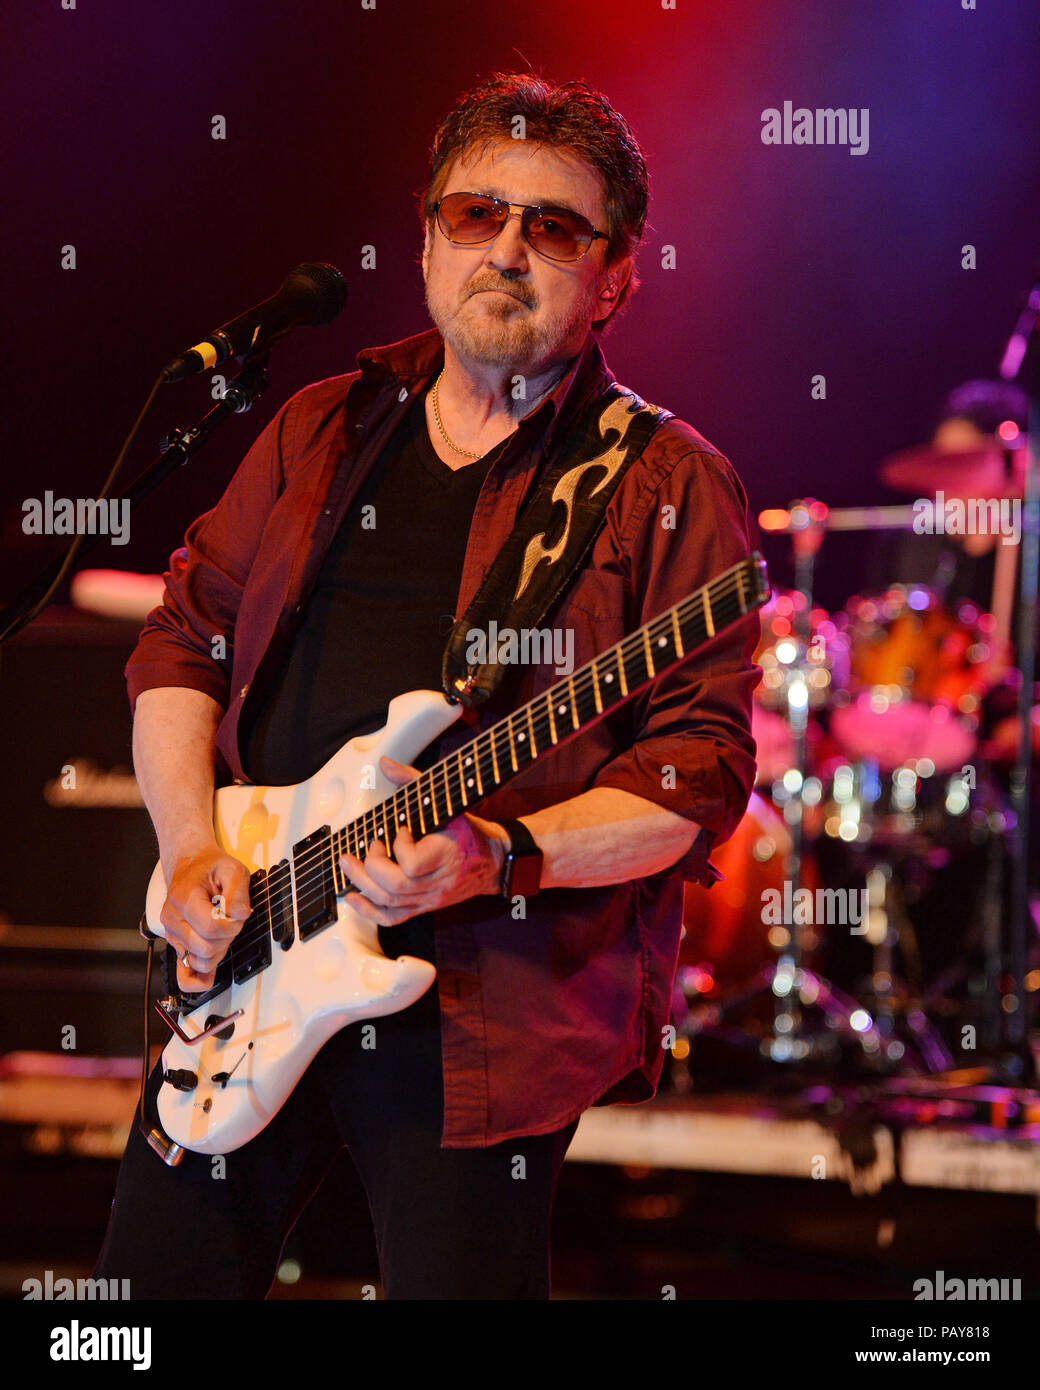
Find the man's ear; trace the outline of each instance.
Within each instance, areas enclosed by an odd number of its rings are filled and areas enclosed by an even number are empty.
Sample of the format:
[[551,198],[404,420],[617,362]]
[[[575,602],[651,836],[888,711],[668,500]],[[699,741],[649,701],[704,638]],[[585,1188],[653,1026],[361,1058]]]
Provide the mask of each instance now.
[[634,266],[633,258],[629,256],[619,259],[604,271],[604,283],[597,297],[597,306],[593,316],[593,322],[597,322],[609,316],[613,311],[631,276]]

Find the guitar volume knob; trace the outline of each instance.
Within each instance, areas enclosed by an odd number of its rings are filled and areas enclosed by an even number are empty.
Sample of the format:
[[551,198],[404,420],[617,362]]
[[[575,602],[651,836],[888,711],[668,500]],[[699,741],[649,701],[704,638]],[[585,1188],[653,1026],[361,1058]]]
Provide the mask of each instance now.
[[185,1069],[172,1069],[164,1073],[164,1080],[176,1090],[185,1092],[194,1090],[198,1083],[198,1077],[196,1073]]

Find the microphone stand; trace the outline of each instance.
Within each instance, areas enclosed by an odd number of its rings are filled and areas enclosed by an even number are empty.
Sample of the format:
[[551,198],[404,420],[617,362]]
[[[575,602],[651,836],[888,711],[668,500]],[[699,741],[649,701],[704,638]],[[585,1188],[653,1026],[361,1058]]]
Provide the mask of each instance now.
[[[247,356],[239,375],[228,384],[221,399],[202,419],[186,430],[176,426],[161,442],[159,454],[138,476],[124,494],[113,500],[129,502],[131,512],[179,467],[184,465],[206,443],[216,427],[232,414],[246,412],[269,385],[267,369],[270,347],[267,342],[260,350]],[[36,607],[47,593],[65,564],[70,552],[66,551],[57,557],[6,606],[0,615],[0,645],[15,634],[34,616]],[[82,551],[89,552],[102,537],[100,533],[76,536]]]
[[[804,1055],[804,1042],[799,1036],[801,1029],[801,1012],[796,984],[803,964],[803,927],[796,921],[791,925],[789,941],[776,965],[773,986],[774,998],[774,1031],[770,1052],[776,1061]],[[785,864],[786,877],[791,881],[793,896],[802,886],[804,843],[804,784],[807,768],[808,688],[801,677],[787,690],[787,717],[794,739],[795,753],[791,771],[797,774],[797,786],[785,808],[785,819],[791,834],[791,849]],[[814,501],[809,499],[791,503],[791,534],[796,590],[802,595],[804,603],[794,616],[794,634],[806,653],[812,640],[811,619],[813,601],[815,557],[824,539],[824,532],[817,522],[813,511]]]

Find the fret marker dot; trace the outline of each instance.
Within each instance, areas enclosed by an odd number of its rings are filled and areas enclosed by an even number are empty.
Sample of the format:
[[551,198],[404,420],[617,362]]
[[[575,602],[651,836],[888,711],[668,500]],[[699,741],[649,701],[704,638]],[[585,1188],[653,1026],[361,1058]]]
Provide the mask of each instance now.
[[423,804],[428,805],[430,799],[428,795],[423,797]]
[[523,732],[519,732],[517,736],[518,741],[522,741],[526,738],[526,734]]
[[665,637],[661,637],[658,641],[658,647],[665,647],[667,644]]
[[474,778],[468,778],[466,784],[468,787],[472,787],[474,784]]
[[562,714],[566,713],[566,704],[561,704],[558,708],[557,712]]
[[613,681],[614,677],[612,673],[607,673],[604,678],[605,682],[609,683],[609,682]]
[[472,757],[468,756],[465,760],[465,765],[467,766],[471,765],[472,761]]

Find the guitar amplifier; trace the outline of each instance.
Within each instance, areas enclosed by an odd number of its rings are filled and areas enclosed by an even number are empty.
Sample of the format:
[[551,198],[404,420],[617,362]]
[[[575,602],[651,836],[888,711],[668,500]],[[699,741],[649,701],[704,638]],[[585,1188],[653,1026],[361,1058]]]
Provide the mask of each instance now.
[[137,640],[140,623],[84,615],[75,609],[50,609],[0,650],[0,736],[6,813],[0,838],[0,1051],[27,1049],[61,1050],[63,1027],[76,1026],[75,1050],[86,1055],[134,1055],[140,1048],[141,941],[137,929],[157,852],[154,834],[132,773],[131,720],[122,670]]

